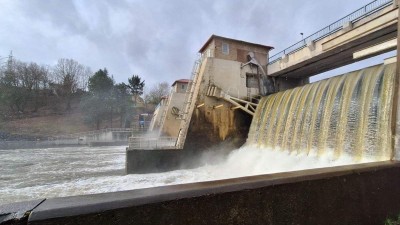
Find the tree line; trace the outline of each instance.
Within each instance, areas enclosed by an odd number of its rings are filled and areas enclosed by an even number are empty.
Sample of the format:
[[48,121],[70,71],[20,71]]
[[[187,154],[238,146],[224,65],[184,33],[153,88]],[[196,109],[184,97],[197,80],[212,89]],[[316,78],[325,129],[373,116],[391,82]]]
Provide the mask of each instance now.
[[65,110],[71,110],[71,97],[78,92],[83,92],[87,89],[88,79],[92,73],[89,67],[87,67],[71,59],[59,59],[56,65],[52,67],[47,65],[40,65],[34,62],[27,63],[17,60],[10,56],[5,64],[0,69],[0,104],[9,108],[11,113],[24,113],[28,104],[31,103],[34,112],[46,104],[46,99],[51,95],[58,96],[65,104]]
[[81,99],[81,107],[85,115],[85,122],[89,124],[94,124],[98,130],[102,121],[108,118],[111,126],[114,117],[117,116],[120,118],[120,127],[129,127],[130,125],[132,116],[138,113],[138,107],[134,107],[138,105],[138,97],[143,94],[144,82],[137,74],[128,79],[128,84],[122,83],[116,84],[113,78],[109,74],[106,68],[98,70],[93,76],[91,76],[88,81],[88,93]]
[[[99,129],[103,121],[108,121],[111,127],[113,119],[119,117],[120,127],[129,127],[133,115],[139,113],[137,106],[144,92],[145,82],[139,75],[133,75],[129,78],[127,83],[116,83],[106,68],[98,70],[97,72],[93,73],[90,68],[72,59],[59,59],[54,66],[40,65],[34,62],[27,63],[15,59],[12,55],[0,67],[0,117],[14,116],[26,113],[26,111],[33,112],[37,112],[40,107],[47,106],[50,98],[56,99],[60,108],[55,110],[62,112],[67,112],[71,110],[71,101],[75,98],[79,99],[79,106],[84,115],[84,122]],[[144,97],[144,103],[151,104],[158,104],[162,97],[169,93],[169,86],[167,82],[162,82],[152,87],[149,92]]]

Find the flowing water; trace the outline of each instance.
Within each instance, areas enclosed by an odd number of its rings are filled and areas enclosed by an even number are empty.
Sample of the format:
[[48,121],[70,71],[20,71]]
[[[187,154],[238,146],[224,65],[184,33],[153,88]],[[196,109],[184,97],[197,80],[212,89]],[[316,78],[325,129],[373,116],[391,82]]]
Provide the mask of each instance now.
[[[222,179],[305,169],[348,164],[353,162],[348,158],[343,158],[334,161],[332,156],[326,154],[324,157],[297,155],[286,152],[275,152],[268,149],[263,149],[244,147],[234,151],[229,156],[207,155],[204,159],[204,166],[194,169],[179,170],[162,173],[125,175],[124,171],[125,161],[125,147],[98,147],[94,148],[86,147],[70,147],[66,148],[34,149],[0,150],[0,204],[37,199],[118,191],[160,186]],[[211,165],[207,163],[209,157],[216,161],[215,157],[220,157],[219,163]]]
[[[381,65],[279,93],[263,98],[256,112],[251,126],[247,143],[243,147],[232,152],[228,156],[210,155],[204,156],[203,166],[195,169],[180,170],[162,173],[124,175],[125,159],[125,147],[79,147],[35,149],[0,150],[0,204],[34,199],[108,192],[159,186],[255,175],[334,166],[391,159],[390,143],[390,124],[392,93],[392,83],[395,69],[394,65],[385,66]],[[210,156],[216,164],[209,164]]]
[[395,71],[395,64],[389,65],[379,65],[332,78],[265,97],[260,102],[251,125],[247,145],[263,148],[306,154],[314,153],[321,156],[329,152],[337,159],[344,155],[350,156],[356,162],[366,158],[373,160],[388,160],[392,158],[391,141],[391,130],[390,123],[393,89],[393,82]]

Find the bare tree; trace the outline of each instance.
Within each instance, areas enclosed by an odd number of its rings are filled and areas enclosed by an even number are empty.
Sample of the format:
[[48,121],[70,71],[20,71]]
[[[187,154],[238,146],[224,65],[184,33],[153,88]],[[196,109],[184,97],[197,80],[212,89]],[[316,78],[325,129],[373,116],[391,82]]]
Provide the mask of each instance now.
[[24,112],[25,106],[29,102],[33,102],[34,107],[34,111],[38,111],[40,95],[46,93],[45,89],[47,89],[49,80],[48,75],[48,66],[41,66],[36,63],[27,63],[17,60],[11,55],[10,55],[6,64],[0,72],[0,103],[8,105],[12,111],[21,113]]
[[59,91],[62,93],[57,93],[61,96],[65,98],[66,104],[66,110],[71,110],[71,98],[73,94],[77,92],[78,88],[82,87],[87,85],[87,81],[83,81],[83,78],[86,78],[90,70],[76,61],[72,59],[59,59],[56,65],[53,69],[53,75],[54,79],[59,86]]
[[21,63],[13,58],[11,54],[8,58],[6,65],[0,77],[0,97],[1,103],[9,106],[12,111],[23,112],[26,101],[26,93],[23,87],[23,82],[19,73],[22,67],[19,66]]
[[88,67],[85,67],[81,77],[80,78],[78,84],[78,89],[82,90],[83,91],[88,91],[88,86],[89,78],[94,74],[92,70]]
[[31,63],[27,66],[27,70],[30,77],[30,88],[31,95],[33,99],[34,105],[34,111],[36,112],[40,106],[40,102],[39,102],[41,94],[41,90],[45,90],[48,86],[49,80],[48,73],[49,75],[48,67],[46,66],[41,65],[41,66],[36,63]]
[[163,96],[167,96],[170,92],[170,87],[169,83],[165,82],[162,82],[155,85],[150,89],[149,93],[145,95],[145,99],[146,103],[157,104],[160,102]]

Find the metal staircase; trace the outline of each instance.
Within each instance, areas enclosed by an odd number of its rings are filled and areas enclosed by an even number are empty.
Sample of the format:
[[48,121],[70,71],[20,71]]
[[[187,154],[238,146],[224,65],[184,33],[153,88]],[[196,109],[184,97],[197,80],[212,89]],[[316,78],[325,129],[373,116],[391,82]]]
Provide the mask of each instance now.
[[213,97],[220,99],[222,99],[232,104],[235,108],[239,108],[252,116],[253,116],[255,112],[257,107],[257,103],[255,103],[237,98],[231,96],[227,94],[220,88],[214,85],[210,85],[207,90],[206,96]]
[[180,115],[181,123],[177,141],[176,146],[177,149],[183,149],[188,130],[190,123],[191,118],[195,107],[196,98],[198,94],[202,77],[202,73],[200,76],[200,70],[203,60],[201,54],[195,62],[192,71],[191,78],[189,82],[186,95],[184,104],[183,111]]

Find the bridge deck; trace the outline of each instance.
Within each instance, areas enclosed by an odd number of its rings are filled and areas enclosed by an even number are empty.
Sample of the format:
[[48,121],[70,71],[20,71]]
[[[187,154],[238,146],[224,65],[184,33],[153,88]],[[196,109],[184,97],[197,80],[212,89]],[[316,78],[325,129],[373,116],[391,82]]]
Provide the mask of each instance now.
[[[365,14],[360,14],[359,10],[343,18],[335,23],[328,26],[330,31],[322,32],[328,29],[325,28],[277,54],[271,57],[268,67],[268,75],[273,76],[284,76],[296,78],[301,78],[308,77],[342,66],[364,59],[362,58],[353,59],[353,53],[355,52],[386,41],[393,39],[397,37],[397,27],[398,11],[397,4],[394,4],[392,0],[377,0],[363,7]],[[394,50],[395,47],[384,50],[376,54]],[[357,16],[352,14],[356,13]],[[373,54],[368,57],[374,56]]]

